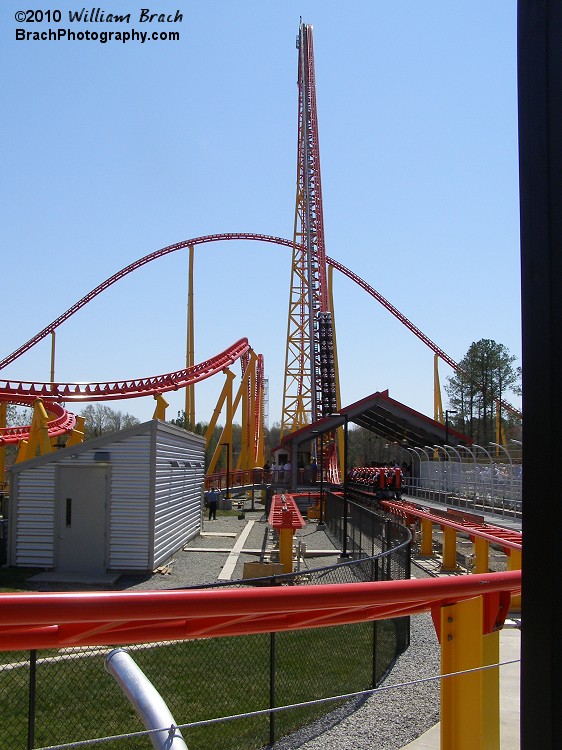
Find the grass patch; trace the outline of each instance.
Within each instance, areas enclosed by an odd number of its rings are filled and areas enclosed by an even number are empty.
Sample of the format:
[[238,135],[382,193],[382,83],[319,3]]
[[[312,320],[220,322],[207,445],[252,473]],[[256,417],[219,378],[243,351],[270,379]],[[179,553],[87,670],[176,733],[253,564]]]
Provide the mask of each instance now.
[[[270,634],[164,643],[155,647],[128,647],[131,656],[161,694],[177,723],[185,723],[269,708]],[[103,665],[104,655],[98,651],[79,650],[68,659],[52,659],[56,652],[38,651],[35,744],[41,746],[138,731],[143,727],[131,706]],[[277,706],[364,689],[371,686],[373,666],[373,623],[281,633],[276,635],[275,700]],[[253,750],[269,743],[269,716],[263,715],[183,731],[189,750]],[[28,668],[0,669],[0,691],[3,713],[0,725],[0,748],[26,747]],[[275,719],[277,739],[336,707],[331,704],[282,712]],[[111,750],[147,748],[150,742],[145,738],[103,744]],[[9,653],[12,661],[24,661],[28,653]],[[387,664],[395,653],[382,654],[379,643],[378,657]]]

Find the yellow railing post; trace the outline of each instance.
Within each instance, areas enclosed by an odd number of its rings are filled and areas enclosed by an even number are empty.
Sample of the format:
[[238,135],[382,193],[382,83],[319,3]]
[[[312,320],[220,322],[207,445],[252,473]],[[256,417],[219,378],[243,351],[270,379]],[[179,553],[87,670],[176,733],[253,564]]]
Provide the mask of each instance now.
[[445,571],[453,571],[457,569],[456,554],[456,530],[446,525],[442,527],[443,533],[443,553],[441,570]]
[[475,557],[475,566],[473,572],[476,573],[489,573],[489,541],[479,536],[475,536],[473,542],[473,546]]
[[421,547],[420,554],[423,556],[432,556],[433,552],[432,539],[432,521],[428,519],[422,518],[421,521]]
[[279,558],[280,562],[284,567],[284,573],[292,573],[293,569],[293,542],[294,530],[291,528],[279,528],[278,535],[279,533]]
[[[507,570],[521,570],[522,564],[522,550],[513,549],[509,549],[507,556]],[[521,594],[517,595],[513,595],[511,598],[510,610],[517,612],[521,612]]]
[[472,670],[452,677],[444,677],[441,682],[441,750],[499,750],[499,685],[498,668],[490,670],[493,674],[484,676],[487,670],[478,669],[487,664],[497,663],[499,655],[499,631],[483,636],[483,597],[475,597],[458,603],[442,607],[440,621],[441,665],[441,675]]

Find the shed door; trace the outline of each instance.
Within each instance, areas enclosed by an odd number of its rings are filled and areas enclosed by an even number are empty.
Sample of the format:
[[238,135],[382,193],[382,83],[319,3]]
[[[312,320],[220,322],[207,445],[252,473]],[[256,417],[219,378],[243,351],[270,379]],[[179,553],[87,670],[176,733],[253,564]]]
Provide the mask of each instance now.
[[105,572],[106,497],[108,484],[109,468],[105,466],[94,466],[74,467],[60,466],[58,474],[59,557],[58,570],[62,572],[83,572],[96,573]]

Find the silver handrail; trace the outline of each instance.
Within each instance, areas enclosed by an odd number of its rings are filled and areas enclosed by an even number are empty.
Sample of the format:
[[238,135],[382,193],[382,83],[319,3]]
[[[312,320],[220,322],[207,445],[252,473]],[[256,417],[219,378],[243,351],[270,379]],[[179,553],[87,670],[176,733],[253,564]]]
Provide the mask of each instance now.
[[187,746],[168,708],[160,694],[136,664],[128,652],[120,648],[111,651],[106,657],[104,664],[105,668],[115,679],[134,708],[146,729],[150,731],[149,736],[155,750],[187,750]]

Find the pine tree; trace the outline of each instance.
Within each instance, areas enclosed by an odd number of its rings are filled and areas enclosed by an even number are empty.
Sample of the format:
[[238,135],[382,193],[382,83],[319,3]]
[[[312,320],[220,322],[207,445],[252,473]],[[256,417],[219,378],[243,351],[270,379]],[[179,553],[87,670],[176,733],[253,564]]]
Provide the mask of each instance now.
[[466,354],[459,363],[459,370],[447,379],[446,389],[451,406],[457,412],[453,424],[478,443],[488,443],[495,440],[497,418],[502,422],[506,415],[502,414],[501,404],[508,393],[518,393],[521,373],[521,369],[513,367],[516,359],[504,345],[488,339],[482,339],[471,344]]

